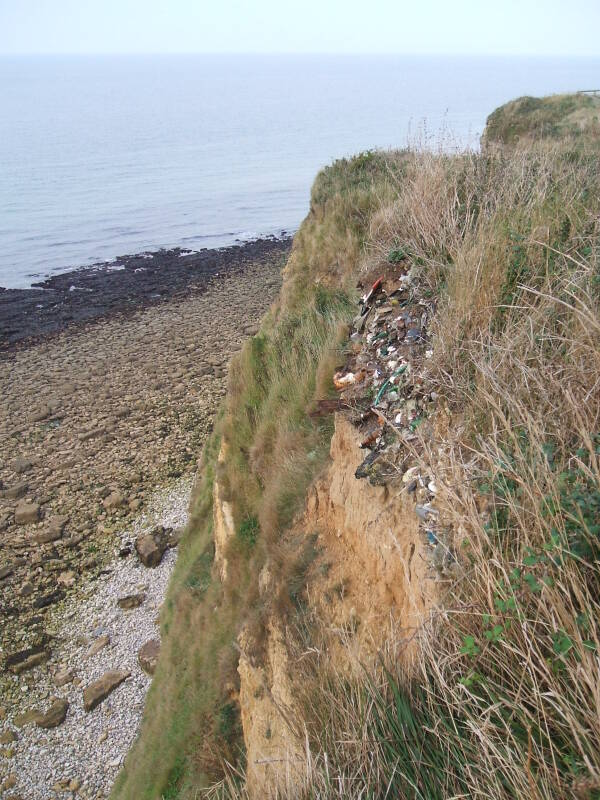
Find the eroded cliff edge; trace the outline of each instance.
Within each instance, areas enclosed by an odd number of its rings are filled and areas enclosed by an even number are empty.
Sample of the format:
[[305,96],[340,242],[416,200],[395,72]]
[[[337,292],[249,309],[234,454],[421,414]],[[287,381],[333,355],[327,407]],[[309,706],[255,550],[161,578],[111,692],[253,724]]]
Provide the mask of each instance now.
[[[558,136],[539,132],[539,114],[529,120],[537,135],[515,143],[510,136],[482,154],[370,153],[336,163],[317,176],[309,214],[295,239],[280,299],[230,367],[228,398],[220,422],[203,455],[192,519],[162,616],[164,645],[139,740],[114,791],[117,798],[193,797],[205,788],[214,797],[447,797],[451,796],[597,798],[600,787],[598,692],[598,486],[600,334],[597,282],[599,190],[597,117]],[[557,116],[574,106],[559,99],[506,107],[522,129],[532,111]]]

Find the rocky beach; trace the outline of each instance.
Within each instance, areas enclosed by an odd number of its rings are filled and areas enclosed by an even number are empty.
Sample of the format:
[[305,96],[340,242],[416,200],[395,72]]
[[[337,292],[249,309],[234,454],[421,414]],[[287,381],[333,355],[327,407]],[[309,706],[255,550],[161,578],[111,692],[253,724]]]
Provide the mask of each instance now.
[[135,738],[159,643],[158,617],[187,509],[197,461],[225,390],[228,360],[256,327],[278,292],[289,240],[268,239],[232,248],[193,254],[183,250],[124,257],[114,265],[55,276],[41,289],[0,291],[0,589],[1,604],[0,743],[0,797],[16,800],[106,796],[131,741]]

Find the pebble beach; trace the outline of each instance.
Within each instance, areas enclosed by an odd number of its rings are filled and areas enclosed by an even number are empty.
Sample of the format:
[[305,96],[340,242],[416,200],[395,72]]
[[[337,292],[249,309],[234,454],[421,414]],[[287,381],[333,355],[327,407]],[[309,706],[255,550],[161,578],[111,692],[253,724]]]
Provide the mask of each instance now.
[[[160,639],[159,614],[186,518],[198,460],[226,387],[228,360],[255,330],[279,291],[282,267],[290,243],[284,242],[261,253],[254,250],[228,272],[226,260],[199,280],[190,270],[188,284],[180,281],[171,297],[163,291],[158,302],[142,301],[135,307],[106,309],[95,321],[55,325],[48,335],[19,339],[0,355],[0,559],[0,797],[15,800],[46,800],[69,797],[106,798],[139,725]],[[158,560],[147,559],[136,543],[151,536],[159,543]]]

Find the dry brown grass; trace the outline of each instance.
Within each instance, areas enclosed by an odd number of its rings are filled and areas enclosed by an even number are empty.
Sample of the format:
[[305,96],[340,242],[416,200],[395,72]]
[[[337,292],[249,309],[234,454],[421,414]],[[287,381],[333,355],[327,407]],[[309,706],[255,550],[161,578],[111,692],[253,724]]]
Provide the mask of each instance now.
[[[600,378],[600,177],[596,153],[555,144],[488,156],[469,154],[453,158],[425,153],[402,156],[402,176],[395,181],[396,161],[388,168],[397,196],[371,218],[368,270],[399,246],[421,270],[421,278],[439,302],[427,382],[452,417],[445,440],[424,441],[424,459],[441,487],[442,522],[454,533],[453,552],[460,566],[460,576],[448,589],[445,604],[421,631],[421,662],[416,680],[397,673],[392,634],[382,668],[350,677],[331,668],[325,649],[312,638],[298,655],[306,757],[300,771],[281,792],[282,797],[333,798],[337,797],[492,798],[600,798]],[[225,796],[241,796],[233,778],[216,790]]]

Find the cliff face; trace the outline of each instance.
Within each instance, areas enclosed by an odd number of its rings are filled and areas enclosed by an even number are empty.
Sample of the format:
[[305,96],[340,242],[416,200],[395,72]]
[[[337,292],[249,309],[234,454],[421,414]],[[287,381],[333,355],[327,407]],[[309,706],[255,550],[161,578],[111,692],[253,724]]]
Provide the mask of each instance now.
[[[328,666],[342,672],[356,670],[372,661],[383,646],[392,622],[401,629],[407,645],[401,656],[409,669],[417,645],[416,630],[435,600],[435,584],[430,578],[429,559],[412,501],[404,483],[394,487],[374,486],[354,476],[364,456],[358,431],[343,414],[337,414],[331,446],[331,462],[325,473],[310,487],[304,512],[294,526],[293,535],[306,539],[315,535],[318,567],[312,571],[305,586],[313,622],[317,621],[310,634],[314,645],[327,648]],[[240,636],[240,699],[244,739],[247,751],[247,785],[251,797],[270,797],[283,788],[293,791],[295,781],[302,783],[305,761],[302,715],[295,697],[302,691],[287,643],[286,620],[273,612],[269,620],[264,660],[258,665],[246,651],[253,651],[244,631]],[[260,577],[261,592],[266,595],[275,591],[266,565]],[[223,517],[223,507],[215,504],[215,522]]]
[[451,797],[548,797],[597,800],[600,789],[597,652],[600,648],[598,542],[600,412],[596,388],[600,384],[597,137],[569,134],[566,148],[559,142],[537,141],[538,111],[572,106],[558,101],[518,104],[517,114],[537,112],[528,124],[536,144],[517,148],[501,135],[487,153],[442,156],[425,153],[365,154],[323,170],[313,188],[310,213],[295,238],[280,300],[231,364],[226,407],[205,453],[192,516],[162,616],[164,644],[139,743],[126,765],[119,800],[195,797],[212,785],[212,797],[243,798]]

